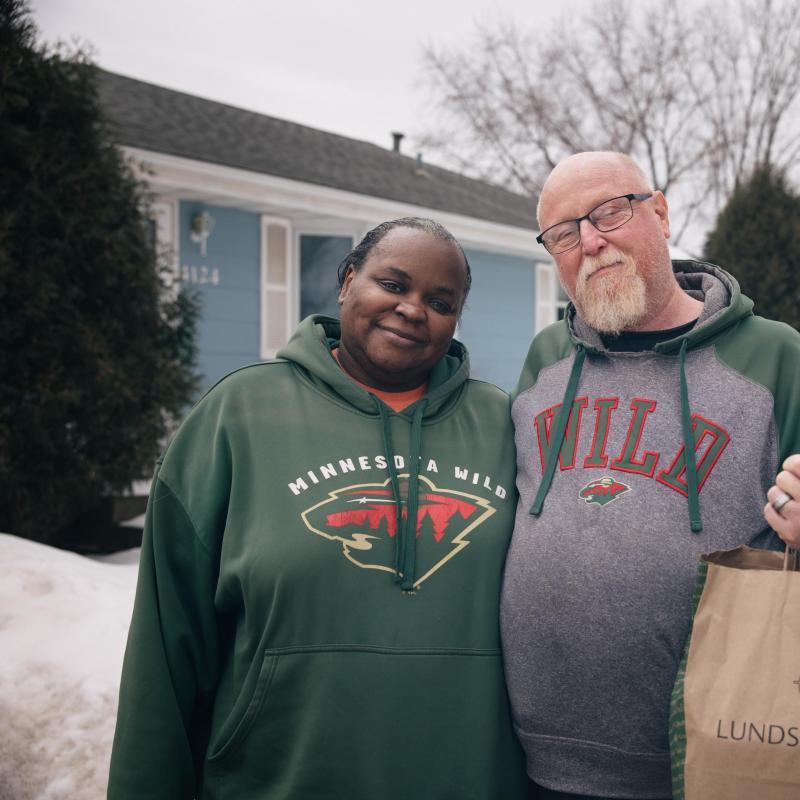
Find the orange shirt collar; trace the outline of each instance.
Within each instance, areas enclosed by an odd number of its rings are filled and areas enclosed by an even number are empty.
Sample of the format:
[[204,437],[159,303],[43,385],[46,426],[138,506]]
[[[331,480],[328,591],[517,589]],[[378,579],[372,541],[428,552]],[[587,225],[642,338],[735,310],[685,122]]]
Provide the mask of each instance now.
[[370,393],[376,396],[394,411],[399,412],[411,405],[424,396],[427,390],[427,381],[420,386],[409,390],[393,392],[383,391],[362,383],[351,376],[344,368],[341,364],[338,353],[338,348],[334,348],[332,353],[339,366],[349,379]]

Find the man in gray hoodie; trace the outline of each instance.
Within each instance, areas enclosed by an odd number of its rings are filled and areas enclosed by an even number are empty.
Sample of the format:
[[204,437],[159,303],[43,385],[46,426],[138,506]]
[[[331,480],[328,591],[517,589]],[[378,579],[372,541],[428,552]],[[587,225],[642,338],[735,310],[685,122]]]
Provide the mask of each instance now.
[[[556,166],[543,188],[539,205],[540,240],[553,256],[570,301],[564,319],[538,334],[531,347],[513,401],[520,501],[506,566],[501,613],[506,670],[516,728],[527,754],[528,772],[543,798],[631,798],[649,800],[672,797],[667,733],[670,693],[690,622],[692,589],[700,554],[743,544],[777,548],[783,545],[761,515],[768,490],[773,501],[779,488],[770,487],[783,460],[800,450],[800,336],[791,327],[757,317],[732,276],[712,264],[670,260],[668,203],[629,157],[616,153],[580,153]],[[780,517],[797,521],[800,504],[792,498],[779,509]]]

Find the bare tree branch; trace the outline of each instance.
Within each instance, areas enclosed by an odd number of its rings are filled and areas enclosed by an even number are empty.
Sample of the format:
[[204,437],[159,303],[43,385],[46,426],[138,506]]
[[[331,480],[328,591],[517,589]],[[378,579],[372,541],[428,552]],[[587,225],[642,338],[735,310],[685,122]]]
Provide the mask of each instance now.
[[425,147],[468,172],[536,196],[549,170],[566,155],[585,149],[612,149],[630,153],[646,167],[654,186],[672,195],[678,240],[691,225],[709,217],[757,165],[769,163],[787,171],[800,165],[800,5],[792,0],[738,0],[734,12],[725,0],[713,0],[694,12],[675,2],[655,4],[620,0],[598,0],[578,18],[572,15],[546,30],[528,34],[507,20],[477,31],[468,47],[449,51],[430,46],[424,52],[423,71],[437,114],[419,140]]

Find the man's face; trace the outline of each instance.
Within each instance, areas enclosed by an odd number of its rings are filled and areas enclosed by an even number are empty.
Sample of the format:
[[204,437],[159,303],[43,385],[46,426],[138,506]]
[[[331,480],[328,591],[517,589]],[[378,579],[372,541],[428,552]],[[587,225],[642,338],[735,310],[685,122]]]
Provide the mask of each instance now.
[[[584,320],[598,331],[612,333],[638,329],[661,310],[667,302],[674,285],[667,241],[669,230],[666,199],[656,191],[651,199],[633,202],[633,218],[615,230],[602,234],[587,220],[580,222],[581,242],[571,250],[554,256],[562,284]],[[626,194],[649,191],[639,174],[624,161],[607,154],[587,153],[571,158],[555,169],[544,187],[539,212],[541,230],[562,221],[581,217],[606,200]]]

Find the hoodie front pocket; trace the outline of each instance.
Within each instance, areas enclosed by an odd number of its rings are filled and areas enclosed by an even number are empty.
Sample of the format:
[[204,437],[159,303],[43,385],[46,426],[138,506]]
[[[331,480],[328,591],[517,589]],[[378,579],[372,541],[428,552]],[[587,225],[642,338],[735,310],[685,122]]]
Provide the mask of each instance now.
[[345,797],[351,800],[397,800],[410,796],[423,800],[484,800],[519,797],[524,778],[521,754],[512,732],[499,652],[492,650],[425,649],[415,650],[363,646],[329,645],[286,648],[267,652],[249,701],[243,700],[233,722],[226,720],[211,740],[224,742],[206,761],[203,797],[244,800],[271,797]]
[[[219,741],[223,743],[208,757],[209,762],[214,762],[234,753],[247,736],[256,720],[268,694],[278,662],[278,655],[268,650],[264,655],[254,689],[248,703],[245,697],[241,704],[237,703],[228,719],[224,724],[219,733]],[[237,710],[237,706],[243,707],[243,710]]]

